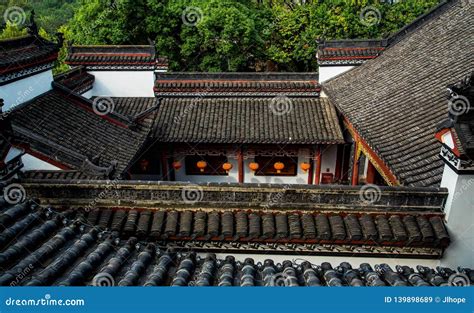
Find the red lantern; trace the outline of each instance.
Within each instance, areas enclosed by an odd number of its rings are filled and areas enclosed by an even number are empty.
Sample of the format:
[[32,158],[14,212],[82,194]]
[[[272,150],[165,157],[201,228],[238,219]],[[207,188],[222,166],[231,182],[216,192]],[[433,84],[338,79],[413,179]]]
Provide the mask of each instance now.
[[204,170],[207,166],[207,162],[205,161],[198,161],[196,165],[197,165],[197,167],[201,170],[199,171],[204,172]]
[[253,162],[249,164],[249,168],[253,171],[255,172],[256,171],[259,169],[259,164],[255,162]]
[[283,170],[285,166],[284,163],[280,162],[276,162],[275,164],[274,162],[274,167],[277,171],[277,173],[281,173],[281,170]]
[[222,167],[227,173],[233,168],[233,165],[230,163],[227,162],[223,164]]
[[143,172],[147,172],[149,168],[149,162],[150,164],[149,160],[145,159],[141,159],[143,160],[140,160],[139,164],[140,168]]
[[182,163],[179,161],[175,161],[172,163],[172,167],[176,170],[178,170],[182,167]]
[[300,166],[303,171],[306,172],[310,169],[311,165],[309,163],[305,162],[302,162]]

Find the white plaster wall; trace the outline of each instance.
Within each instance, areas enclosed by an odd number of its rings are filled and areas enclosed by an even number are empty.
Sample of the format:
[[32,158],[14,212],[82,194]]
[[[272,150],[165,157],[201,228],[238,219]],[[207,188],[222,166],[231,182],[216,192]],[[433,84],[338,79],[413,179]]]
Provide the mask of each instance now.
[[23,151],[19,149],[13,147],[12,146],[5,157],[4,161],[5,163],[11,160],[15,157],[22,153]]
[[445,207],[448,232],[450,233],[451,243],[447,249],[444,256],[441,261],[441,265],[451,267],[463,266],[464,267],[474,268],[474,213],[474,175],[457,175],[449,166],[445,165],[441,186],[448,188],[449,192]]
[[44,72],[24,78],[2,86],[0,86],[0,98],[4,98],[4,104],[3,111],[5,112],[11,109],[20,104],[30,100],[35,97],[44,93],[52,89],[51,84],[53,80],[52,69]]
[[301,162],[309,162],[309,157],[306,155],[304,155],[300,152],[298,156],[297,172],[297,176],[256,176],[254,172],[249,168],[249,164],[253,162],[253,158],[251,159],[244,159],[244,183],[262,183],[285,184],[307,184],[308,180],[308,173],[303,171],[300,167]]
[[[34,170],[61,170],[61,169],[53,165],[35,157],[29,154],[24,154],[22,157],[22,161],[24,165],[25,166],[21,169],[25,171]],[[10,160],[22,152],[22,151],[18,149],[13,147],[9,151],[5,159],[5,161],[9,161]]]
[[23,170],[27,171],[28,170],[61,170],[61,169],[53,165],[28,154],[24,154],[26,155],[22,156],[22,160],[24,165]]
[[93,89],[89,90],[82,94],[82,96],[88,99],[90,99],[93,95],[92,90]]
[[154,93],[153,89],[154,85],[154,71],[89,71],[90,74],[94,75],[95,79],[93,88],[90,93],[86,93],[89,97],[94,96],[127,97],[154,97]]
[[319,69],[319,82],[322,83],[332,78],[349,70],[355,67],[353,66],[320,66]]
[[[244,183],[262,183],[285,184],[307,184],[308,180],[308,173],[303,171],[300,167],[301,162],[309,162],[310,160],[307,154],[303,150],[298,153],[297,176],[256,176],[254,172],[249,168],[249,164],[255,160],[252,158],[244,158]],[[184,166],[179,170],[175,171],[175,177],[176,181],[183,181],[195,183],[214,182],[238,182],[238,162],[236,157],[228,157],[228,161],[234,166],[229,172],[229,176],[197,175],[187,175]],[[321,172],[324,173],[328,167],[331,173],[335,174],[335,169],[337,153],[337,146],[328,146],[324,151],[323,149]],[[185,155],[178,155],[174,157],[179,160],[184,164]]]
[[206,175],[186,175],[186,172],[184,164],[184,160],[185,156],[181,155],[176,157],[176,159],[181,160],[183,167],[176,171],[175,172],[175,177],[176,181],[183,181],[195,183],[212,182],[238,182],[238,163],[236,158],[228,157],[228,162],[232,164],[233,168],[229,172],[228,176]]
[[335,176],[335,170],[337,159],[337,146],[335,145],[332,145],[324,147],[322,152],[321,171],[321,176],[322,174],[323,173],[331,173]]

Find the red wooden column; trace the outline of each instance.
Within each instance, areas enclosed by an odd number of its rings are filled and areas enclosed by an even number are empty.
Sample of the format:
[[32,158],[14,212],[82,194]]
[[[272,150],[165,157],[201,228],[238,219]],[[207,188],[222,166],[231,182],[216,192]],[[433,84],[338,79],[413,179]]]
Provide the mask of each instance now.
[[170,172],[169,164],[167,158],[166,153],[163,149],[160,153],[160,158],[162,169],[162,177],[164,181],[168,181],[169,179],[169,170]]
[[375,181],[376,168],[373,165],[369,159],[368,165],[366,179],[366,183],[369,184],[373,184]]
[[344,146],[342,145],[337,145],[337,154],[336,158],[335,175],[335,179],[336,181],[340,181],[342,177],[341,176],[342,171],[343,155]]
[[316,149],[315,158],[314,156],[315,175],[314,184],[318,185],[320,184],[321,168],[321,160],[322,150],[320,145],[318,145]]
[[173,166],[174,158],[174,150],[172,146],[169,151],[169,156],[167,160],[168,161],[169,175],[169,180],[172,181],[176,181],[176,171]]
[[240,147],[237,152],[238,168],[238,179],[239,183],[243,183],[244,181],[244,161],[242,147]]
[[309,185],[313,184],[314,168],[314,164],[311,154],[310,157],[310,163],[309,161],[310,167],[308,171],[308,178],[307,182]]
[[359,159],[360,155],[359,150],[359,144],[356,140],[354,143],[354,151],[353,166],[351,183],[353,186],[358,185],[359,175]]

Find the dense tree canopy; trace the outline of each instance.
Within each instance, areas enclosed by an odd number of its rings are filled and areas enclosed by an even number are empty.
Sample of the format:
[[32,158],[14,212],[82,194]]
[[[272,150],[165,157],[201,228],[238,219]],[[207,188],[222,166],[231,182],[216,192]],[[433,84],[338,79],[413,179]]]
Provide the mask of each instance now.
[[[381,38],[399,29],[438,3],[438,0],[401,0],[395,4],[390,4],[386,1],[364,0],[303,0],[94,0],[62,1],[40,1],[43,8],[58,2],[57,9],[43,15],[37,8],[40,25],[50,32],[65,24],[61,29],[66,34],[66,39],[77,44],[142,44],[154,41],[160,55],[169,57],[171,70],[180,71],[253,71],[258,70],[317,71],[315,56],[318,38],[334,39],[345,38]],[[64,19],[71,15],[70,8],[79,7],[67,24]],[[10,5],[19,2],[31,2],[26,1],[11,1]],[[32,7],[25,4],[25,8]]]
[[[8,21],[4,21],[5,17],[5,13],[9,8],[13,18],[17,14],[25,13],[23,21],[27,22],[27,17],[33,8],[36,14],[36,20],[48,33],[53,34],[59,29],[59,27],[65,24],[73,17],[74,13],[78,8],[80,4],[78,0],[7,0],[5,1],[0,1],[0,11],[2,14],[0,17],[0,24],[3,24],[2,29]],[[19,23],[23,25],[25,23]]]

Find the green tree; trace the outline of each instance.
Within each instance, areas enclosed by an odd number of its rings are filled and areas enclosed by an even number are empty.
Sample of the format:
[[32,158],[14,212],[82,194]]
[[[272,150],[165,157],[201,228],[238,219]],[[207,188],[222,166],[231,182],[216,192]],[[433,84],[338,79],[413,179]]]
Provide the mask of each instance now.
[[[58,28],[65,33],[66,40],[79,44],[145,44],[154,39],[159,54],[168,57],[171,71],[250,71],[271,70],[294,71],[317,71],[315,55],[317,50],[317,39],[370,38],[381,38],[398,30],[437,4],[440,0],[402,0],[395,4],[376,0],[167,0],[47,0],[41,1],[11,0],[5,5],[0,5],[2,12],[10,6],[16,5],[28,12],[34,7],[39,25],[52,35]],[[14,35],[10,24],[9,29],[4,38]]]
[[0,34],[0,39],[8,39],[18,37],[25,36],[27,33],[26,29],[22,29],[17,25],[7,21],[6,26],[2,31]]

